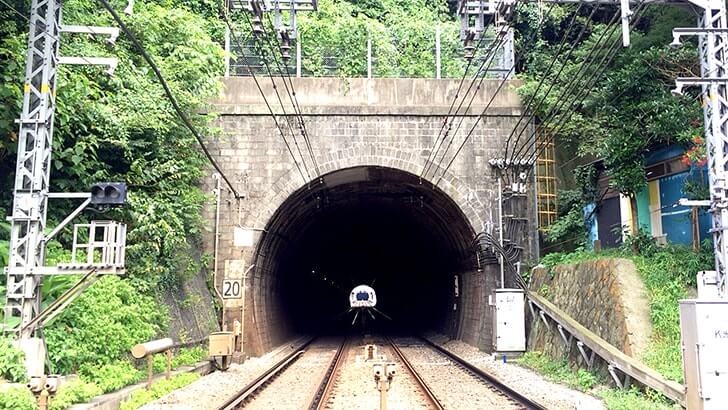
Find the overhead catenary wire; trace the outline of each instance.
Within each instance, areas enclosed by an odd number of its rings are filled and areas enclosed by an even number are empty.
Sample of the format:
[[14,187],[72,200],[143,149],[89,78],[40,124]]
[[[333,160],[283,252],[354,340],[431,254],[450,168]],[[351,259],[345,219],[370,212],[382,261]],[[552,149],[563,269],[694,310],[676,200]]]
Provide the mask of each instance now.
[[[451,122],[448,124],[448,128],[443,136],[442,141],[430,164],[429,170],[437,163],[441,162],[448,151],[464,120],[465,116],[469,111],[472,104],[485,79],[487,73],[495,59],[497,51],[507,41],[507,33],[500,32],[491,46],[489,53],[481,62],[479,69],[471,80],[468,89],[460,102]],[[448,144],[439,161],[437,161],[437,155],[450,132],[453,124],[457,117],[461,119],[452,135]],[[458,115],[470,91],[475,83],[478,79],[478,83],[472,95],[469,102],[462,115]],[[438,172],[436,167],[433,176]],[[484,68],[487,61],[487,66]],[[427,176],[425,171],[424,176]]]
[[[452,110],[458,98],[466,77],[472,64],[473,59],[469,59],[450,105],[434,143],[433,148],[430,152],[420,175],[420,178],[424,178],[424,176],[429,169],[432,156],[438,146],[438,143],[448,122],[448,118],[452,114]],[[473,53],[476,55],[486,37],[485,33],[486,29],[482,34],[478,43]],[[493,14],[488,22],[484,27],[487,27],[495,21],[495,14]],[[482,64],[476,75],[479,73],[482,68]],[[496,41],[491,42],[491,48]]]
[[[616,38],[611,48],[603,57],[596,74],[591,76],[583,88],[581,87],[579,93],[572,101],[569,107],[567,116],[562,118],[561,123],[549,133],[549,137],[546,138],[538,144],[533,140],[526,151],[522,154],[522,158],[526,160],[526,154],[532,147],[536,146],[534,153],[530,156],[529,161],[533,161],[540,153],[544,149],[546,145],[552,141],[574,114],[575,110],[591,92],[595,85],[597,80],[601,77],[619,51],[620,38]],[[632,23],[632,28],[637,25],[643,16],[648,4],[642,2],[635,13],[635,17]],[[532,135],[536,134],[537,130],[533,131]]]
[[[507,138],[504,154],[504,158],[508,157],[508,150],[511,139],[526,116],[528,112],[532,113],[526,123],[527,124],[534,119],[536,109],[534,109],[533,104],[546,79],[561,55],[567,40],[574,26],[579,13],[585,3],[582,1],[574,12],[574,14],[568,26],[566,33],[563,35],[556,54],[552,59],[546,71],[539,82],[536,89],[530,98],[526,108],[522,112],[517,123]],[[537,103],[537,107],[541,106],[553,88],[560,80],[561,74],[566,66],[566,63],[569,59],[589,26],[591,19],[599,8],[599,5],[593,7],[591,12],[587,18],[589,21],[583,26],[563,60],[560,68],[555,75],[555,80],[551,82],[542,99]],[[522,127],[516,138],[514,145],[515,150],[526,127]]]
[[[551,60],[551,62],[538,83],[535,90],[529,99],[526,105],[513,128],[506,139],[506,144],[504,158],[508,156],[508,148],[513,137],[526,116],[527,113],[533,111],[533,103],[536,99],[536,97],[544,84],[547,77],[563,52],[566,41],[571,33],[579,13],[584,5],[582,0],[574,12],[565,34],[561,37],[561,41],[555,55]],[[569,50],[569,57],[579,41],[578,38]],[[595,6],[592,11],[593,16],[599,6]],[[584,33],[583,29],[578,37],[579,39]],[[518,143],[518,136],[514,144],[514,148]],[[565,68],[565,64],[562,64],[561,69]],[[568,55],[564,60],[568,60]],[[587,29],[585,24],[584,29]]]
[[[306,182],[312,178],[297,139],[290,119],[282,99],[278,90],[278,87],[265,55],[263,55],[262,59],[272,85],[275,94],[280,106],[284,118],[288,126],[293,142],[300,157],[304,170],[307,176]],[[247,13],[243,12],[243,14],[252,31],[254,31],[254,26]],[[261,52],[263,49],[261,46],[260,48]],[[285,79],[284,84],[285,86]]]
[[[550,120],[563,105],[569,100],[569,96],[573,94],[578,84],[595,62],[592,58],[597,50],[601,49],[611,37],[614,33],[617,27],[617,19],[620,14],[619,10],[617,10],[605,29],[602,32],[592,47],[577,71],[571,78],[570,82],[568,82],[560,94],[556,99],[557,103],[551,110],[542,124]],[[512,163],[519,160],[519,156],[528,143],[532,141],[533,133],[525,141],[523,145],[517,151],[515,146],[510,159]],[[602,59],[597,65],[599,68],[611,51],[607,51],[602,57]],[[612,50],[613,45],[607,49]],[[582,87],[577,93],[583,91]],[[604,39],[604,44],[600,44]]]
[[[464,146],[467,142],[477,126],[492,104],[511,74],[513,72],[520,61],[520,56],[517,56],[516,60],[512,66],[504,75],[502,80],[481,113],[477,117],[470,130],[463,140],[455,153],[449,162],[446,168],[444,168],[439,178],[434,185],[438,185],[451,166],[455,159],[459,154]],[[535,41],[536,33],[540,31],[541,27],[553,10],[556,3],[552,2],[543,18],[539,20],[540,22],[538,30],[535,30],[527,40],[526,43],[530,45]],[[451,143],[443,156],[441,161],[445,159],[445,155],[449,149]],[[433,176],[433,180],[437,175],[437,171]],[[454,136],[452,138],[454,141]]]
[[[302,170],[288,141],[285,136],[285,134],[278,121],[277,117],[272,108],[255,74],[247,63],[245,66],[253,80],[264,101],[264,102],[285,145],[289,154],[293,160],[296,167],[303,181],[308,181]],[[242,51],[242,44],[239,37],[235,31],[227,13],[227,9],[224,9],[222,13],[223,19],[233,39]]]
[[152,69],[163,88],[166,96],[172,105],[177,115],[182,121],[185,126],[192,134],[197,141],[208,160],[223,179],[237,200],[243,198],[225,174],[219,165],[211,155],[204,142],[202,136],[186,114],[181,108],[176,98],[172,92],[164,77],[156,64],[144,47],[138,40],[135,35],[131,32],[115,10],[107,0],[99,0],[102,5],[111,15],[119,27],[130,40],[137,49],[147,63]]
[[[283,62],[283,67],[285,67],[285,73],[290,85],[290,92],[286,82],[279,59],[274,55],[274,60],[284,82],[285,87],[294,110],[299,121],[299,127],[316,172],[317,176],[321,175],[320,169],[310,140],[310,136],[306,127],[302,112],[297,96],[288,65]],[[276,45],[282,55],[281,44],[277,34],[272,35],[276,41]],[[263,30],[270,47],[273,48],[273,44],[263,24]],[[269,25],[273,26],[269,15],[267,15]]]

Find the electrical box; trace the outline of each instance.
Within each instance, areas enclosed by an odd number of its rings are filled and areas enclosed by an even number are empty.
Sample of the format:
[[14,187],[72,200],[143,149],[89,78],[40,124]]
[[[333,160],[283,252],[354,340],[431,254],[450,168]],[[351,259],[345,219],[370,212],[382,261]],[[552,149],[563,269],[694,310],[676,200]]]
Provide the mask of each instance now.
[[229,356],[233,354],[233,343],[234,339],[233,332],[214,332],[209,335],[209,355],[213,357],[218,356]]
[[494,350],[497,352],[521,352],[525,351],[525,315],[524,292],[520,289],[497,289],[495,292],[495,337]]
[[682,338],[682,352],[683,358],[687,408],[693,410],[728,409],[728,354],[728,301],[715,299],[711,300],[680,300],[680,318]]

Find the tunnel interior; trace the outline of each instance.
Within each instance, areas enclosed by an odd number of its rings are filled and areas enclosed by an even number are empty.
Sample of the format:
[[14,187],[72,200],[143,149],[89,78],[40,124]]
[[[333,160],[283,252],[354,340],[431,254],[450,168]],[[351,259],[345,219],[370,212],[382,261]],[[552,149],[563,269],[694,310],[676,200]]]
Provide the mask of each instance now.
[[[414,175],[395,169],[379,167],[357,167],[336,171],[324,176],[319,184],[301,188],[286,200],[269,223],[258,249],[261,277],[270,291],[260,294],[265,300],[257,304],[278,316],[272,319],[283,336],[324,331],[340,331],[365,326],[372,329],[433,330],[445,333],[457,332],[458,315],[456,285],[460,273],[472,269],[475,263],[472,245],[473,230],[460,208],[446,194]],[[362,284],[372,286],[377,294],[377,311],[349,311],[349,294],[354,287]]]

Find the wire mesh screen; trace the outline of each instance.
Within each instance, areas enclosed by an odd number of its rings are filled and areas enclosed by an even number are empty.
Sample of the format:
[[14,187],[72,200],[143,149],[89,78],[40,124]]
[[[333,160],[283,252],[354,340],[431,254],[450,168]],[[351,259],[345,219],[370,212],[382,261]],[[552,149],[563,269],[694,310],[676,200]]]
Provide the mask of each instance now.
[[[348,47],[335,47],[320,44],[316,38],[299,37],[291,42],[290,57],[283,60],[276,39],[267,41],[249,36],[239,43],[230,43],[230,76],[270,75],[284,75],[314,77],[371,77],[435,78],[439,71],[441,78],[460,78],[468,64],[457,30],[442,30],[438,48],[434,28],[432,32],[416,38],[389,36],[375,36],[361,35],[350,38]],[[477,73],[488,78],[501,78],[509,74],[512,63],[508,60],[506,51],[501,41],[497,40],[494,30],[490,30],[476,49],[468,71],[470,76]],[[301,41],[300,46],[295,43]]]

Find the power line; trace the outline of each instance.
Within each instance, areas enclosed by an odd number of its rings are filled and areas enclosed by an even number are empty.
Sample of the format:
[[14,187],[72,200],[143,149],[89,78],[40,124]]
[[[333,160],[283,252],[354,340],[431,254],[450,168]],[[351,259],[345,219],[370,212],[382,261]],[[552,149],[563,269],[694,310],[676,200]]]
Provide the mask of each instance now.
[[107,0],[99,0],[105,9],[109,12],[120,28],[128,37],[141,54],[145,61],[149,64],[163,88],[166,96],[172,105],[175,111],[187,129],[192,133],[209,161],[226,183],[234,195],[236,199],[243,198],[235,188],[214,159],[203,142],[203,138],[179,105],[176,99],[159,69],[151,57],[147,52],[143,46],[129,29]]
[[[244,65],[253,79],[256,86],[263,99],[265,104],[284,143],[299,173],[305,182],[307,179],[302,170],[288,141],[285,136],[276,116],[257,78],[257,77],[251,69],[249,65]],[[224,20],[233,39],[241,50],[243,50],[241,42],[230,21],[226,8],[222,13]]]
[[[461,109],[476,80],[479,79],[478,85],[472,95],[467,107],[465,108],[464,113],[468,112],[487,74],[495,58],[497,50],[505,43],[507,39],[505,33],[501,32],[497,39],[493,44],[489,50],[489,56],[483,59],[479,68],[471,81],[469,86],[463,98],[460,102],[456,111],[443,137],[440,145],[432,158],[428,172],[436,162],[441,162],[446,154],[454,138],[461,126],[464,119],[464,115],[460,116],[460,121],[448,145],[442,155],[440,161],[437,161],[437,155],[442,147],[442,145],[452,129],[452,125]],[[484,71],[483,68],[487,60],[487,66]],[[505,78],[509,77],[506,74]]]
[[[539,155],[546,145],[552,141],[574,114],[576,108],[587,97],[594,87],[597,81],[602,75],[608,66],[609,66],[619,50],[619,38],[617,38],[613,44],[609,52],[605,55],[600,64],[599,72],[594,75],[587,81],[588,85],[582,88],[579,94],[572,101],[566,117],[563,117],[557,128],[550,132],[549,136],[537,145],[534,139],[527,149],[537,146],[529,161],[531,161]],[[636,17],[631,27],[636,26],[639,22],[644,14],[642,13],[646,8],[647,4],[643,2],[635,13]],[[525,152],[522,156],[525,160]],[[545,128],[541,125],[540,129]],[[536,131],[535,132],[531,135],[535,135]]]
[[[306,128],[301,109],[298,101],[297,96],[288,65],[284,61],[283,66],[290,85],[290,92],[283,76],[283,70],[281,70],[281,65],[277,57],[274,54],[274,59],[286,87],[286,91],[288,94],[295,112],[298,118],[299,122],[300,131],[308,150],[318,177],[320,175],[320,171],[313,149],[308,132]],[[266,31],[264,26],[262,26],[265,35],[271,48],[273,47],[270,37]],[[282,52],[282,49],[278,35],[274,35],[278,49]],[[273,26],[269,15],[267,15],[268,23]]]
[[[579,12],[585,4],[581,2],[575,11],[566,31],[563,35],[556,54],[551,60],[551,62],[546,71],[543,75],[536,89],[529,100],[527,106],[522,112],[517,123],[507,138],[504,154],[504,158],[508,156],[508,148],[512,137],[518,131],[518,127],[529,111],[531,114],[527,124],[533,119],[536,109],[533,109],[533,104],[546,79],[563,52],[566,41],[574,26]],[[560,76],[574,50],[586,31],[589,24],[585,24],[563,60],[563,62],[557,74],[555,75],[556,81],[552,81],[550,86],[543,97],[536,106],[540,107],[553,88],[556,83],[560,80]],[[526,127],[523,127],[520,132],[516,137],[514,144],[514,152],[522,134]],[[588,18],[590,22],[594,14],[598,10],[599,6],[594,6],[591,13]]]
[[19,11],[14,7],[8,3],[4,0],[0,0],[0,4],[1,3],[16,14],[28,22],[30,22],[30,21],[29,17],[28,17]]
[[[286,111],[285,106],[278,90],[278,87],[275,81],[274,77],[267,60],[265,57],[265,53],[263,47],[259,46],[262,55],[262,59],[278,101],[287,124],[297,151],[301,159],[305,172],[308,177],[306,180],[311,180],[311,175],[308,169],[306,162],[295,135],[289,116]],[[251,29],[255,34],[255,28],[247,13],[243,11],[243,14]],[[284,83],[287,91],[287,86],[284,79]]]
[[[601,46],[602,48],[614,33],[617,27],[616,22],[620,12],[617,10],[605,29],[598,38],[584,59],[577,72],[566,85],[557,99],[557,103],[551,110],[542,124],[544,124],[552,119],[563,105],[569,100],[569,96],[575,91],[575,87],[587,72],[586,68],[590,68],[593,65],[595,60],[591,59],[594,54],[600,47],[600,43],[604,40],[606,41]],[[524,148],[531,140],[532,134],[517,151],[515,145],[510,159],[512,161],[520,156]],[[596,66],[599,68],[609,54],[609,50],[602,58],[602,59]],[[608,49],[611,50],[615,43]],[[605,35],[610,32],[609,36]],[[583,91],[583,87],[580,91],[579,92]]]
[[[430,161],[433,153],[438,146],[438,142],[448,122],[448,119],[457,100],[463,84],[473,60],[471,57],[468,62],[459,83],[458,87],[448,110],[448,112],[443,120],[443,123],[435,139],[435,142],[433,148],[429,154],[422,171],[419,178],[423,178],[430,166]],[[480,48],[483,42],[486,37],[485,33],[487,28],[482,34],[480,39],[473,53],[475,55]],[[495,21],[495,15],[494,13],[485,27],[487,27]],[[496,41],[495,40],[491,43],[491,48]],[[476,77],[482,67],[482,62],[480,68],[476,75]],[[443,137],[443,139],[447,137]]]
[[[486,106],[478,117],[451,160],[448,165],[443,171],[435,185],[437,185],[452,164],[459,153],[471,135],[475,128],[491,105],[512,72],[513,72],[520,61],[520,57],[519,55],[510,69],[505,73],[504,77]],[[534,42],[537,34],[541,29],[547,18],[551,15],[556,3],[551,3],[545,14],[544,18],[540,20],[538,29],[531,33],[531,36],[526,40],[529,45]],[[446,155],[454,140],[454,134],[446,150],[442,155],[440,163],[444,160]],[[433,175],[433,179],[437,175],[437,171]],[[463,122],[461,117],[460,125]],[[469,111],[470,106],[468,108]]]

